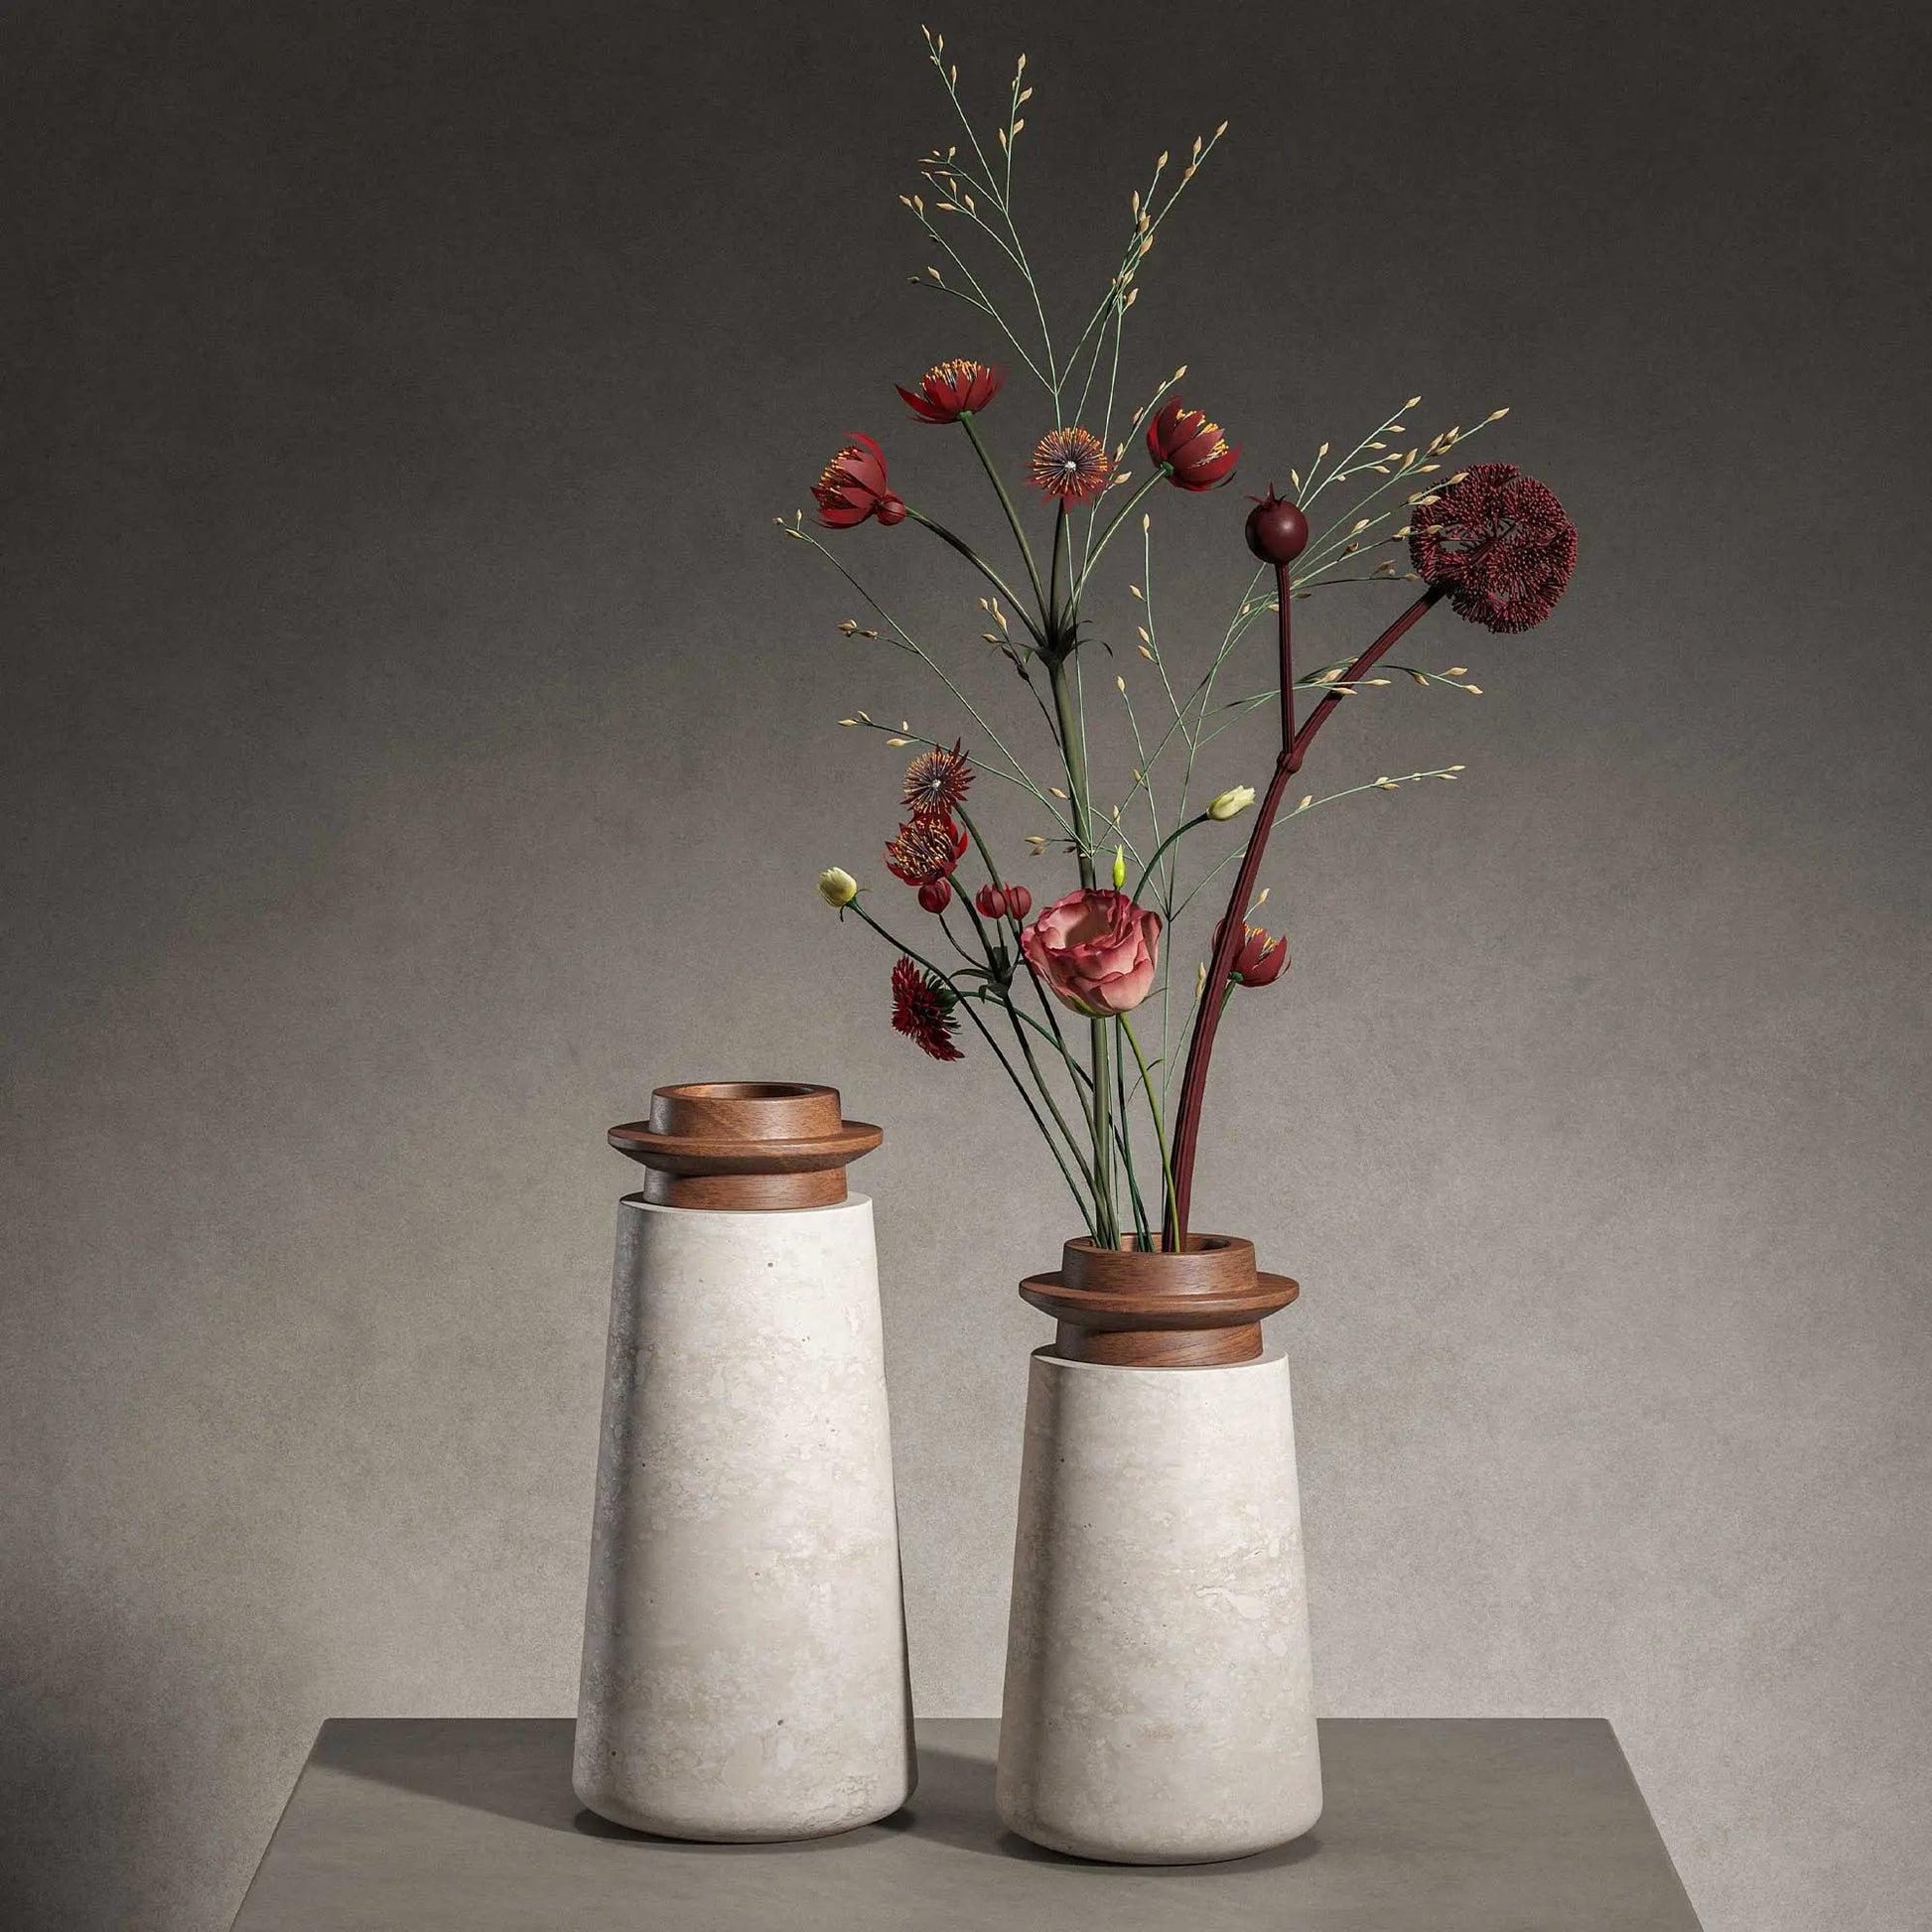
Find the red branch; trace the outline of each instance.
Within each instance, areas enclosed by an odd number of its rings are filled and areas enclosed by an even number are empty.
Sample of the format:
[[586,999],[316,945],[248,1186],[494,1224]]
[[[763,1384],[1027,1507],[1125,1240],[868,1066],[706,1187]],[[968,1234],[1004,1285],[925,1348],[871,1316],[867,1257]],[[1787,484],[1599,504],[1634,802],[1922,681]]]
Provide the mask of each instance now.
[[[1340,690],[1329,690],[1298,730],[1294,728],[1289,565],[1278,566],[1279,649],[1284,746],[1244,854],[1216,939],[1195,1019],[1176,1120],[1173,1156],[1173,1205],[1162,1237],[1165,1250],[1179,1251],[1186,1239],[1198,1133],[1212,1049],[1266,846],[1290,779],[1296,774],[1317,731],[1341,698]],[[1433,586],[1356,658],[1337,684],[1353,685],[1443,597],[1449,585]]]

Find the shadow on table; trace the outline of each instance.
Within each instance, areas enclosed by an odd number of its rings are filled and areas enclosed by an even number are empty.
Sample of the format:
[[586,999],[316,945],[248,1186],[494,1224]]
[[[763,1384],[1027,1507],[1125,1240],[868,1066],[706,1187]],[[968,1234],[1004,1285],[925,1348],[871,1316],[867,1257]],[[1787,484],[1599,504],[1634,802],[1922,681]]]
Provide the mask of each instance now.
[[1159,1873],[1163,1878],[1200,1878],[1273,1869],[1300,1863],[1318,1851],[1318,1839],[1312,1834],[1270,1852],[1224,1863],[1166,1866],[1131,1865],[1076,1858],[1037,1846],[1009,1831],[998,1817],[994,1802],[995,1767],[989,1759],[975,1755],[927,1747],[919,1752],[919,1783],[908,1805],[910,1835],[980,1854],[1103,1874]]
[[[994,1808],[994,1765],[986,1757],[929,1747],[919,1751],[919,1784],[908,1804],[883,1821],[832,1837],[763,1844],[711,1844],[657,1837],[613,1824],[580,1806],[572,1787],[573,1726],[569,1720],[436,1720],[331,1721],[318,1738],[310,1769],[332,1771],[549,1830],[708,1857],[766,1856],[855,1851],[904,1834],[987,1856],[1101,1872],[1128,1873],[1155,1869],[1080,1860],[1037,1847],[1006,1830]],[[1158,1868],[1167,1876],[1196,1877],[1270,1869],[1300,1862],[1315,1853],[1319,1842],[1311,1835],[1273,1852],[1225,1863]]]

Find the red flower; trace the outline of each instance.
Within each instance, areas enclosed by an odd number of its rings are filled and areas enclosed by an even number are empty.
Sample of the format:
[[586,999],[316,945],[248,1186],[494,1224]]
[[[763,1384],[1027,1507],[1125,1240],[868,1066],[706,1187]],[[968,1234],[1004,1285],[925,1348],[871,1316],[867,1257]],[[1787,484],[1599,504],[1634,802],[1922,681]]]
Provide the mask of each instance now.
[[975,902],[982,916],[996,919],[1011,915],[1016,920],[1024,920],[1032,908],[1032,894],[1022,886],[997,886],[989,884],[979,890]]
[[1072,505],[1101,494],[1113,480],[1113,466],[1100,439],[1082,427],[1053,429],[1038,443],[1032,459],[1030,481],[1035,487]]
[[1248,987],[1264,987],[1273,983],[1289,963],[1284,939],[1270,935],[1265,929],[1243,924],[1244,939],[1235,956],[1232,969],[1235,982]]
[[1177,397],[1170,401],[1152,420],[1147,433],[1147,447],[1154,464],[1169,466],[1171,480],[1177,487],[1198,492],[1222,484],[1232,477],[1240,452],[1239,446],[1230,450],[1222,430],[1197,410],[1185,408]]
[[1130,1012],[1146,1001],[1154,980],[1162,921],[1158,913],[1140,906],[1121,891],[1087,888],[1068,895],[1043,911],[1037,921],[1023,930],[1020,941],[1028,959],[1061,1003],[1090,1018],[1103,1018]]
[[919,886],[950,877],[968,846],[967,834],[947,817],[918,817],[899,825],[897,836],[885,846],[886,863],[894,875],[908,885]]
[[1455,614],[1501,633],[1525,631],[1548,617],[1565,589],[1576,558],[1578,535],[1553,491],[1507,463],[1472,465],[1460,482],[1445,487],[1437,502],[1415,505],[1409,547],[1416,572],[1433,586],[1447,586]]
[[886,462],[877,441],[859,432],[825,468],[812,492],[819,506],[817,520],[826,527],[850,528],[875,515],[884,526],[894,525],[907,514],[902,500],[888,488]]
[[972,360],[952,359],[929,368],[921,378],[918,394],[895,384],[916,419],[927,424],[945,424],[957,422],[963,414],[979,412],[999,392],[1004,380],[1004,372]]
[[928,912],[936,914],[943,913],[950,904],[953,895],[951,884],[948,879],[942,877],[928,881],[918,887],[917,896],[920,906]]
[[908,764],[904,782],[903,803],[919,818],[950,818],[953,811],[962,804],[973,777],[971,762],[961,752],[959,740],[951,750],[936,749],[922,753]]
[[1003,889],[1009,913],[1015,920],[1024,920],[1030,912],[1033,901],[1031,892],[1022,886],[1006,885]]
[[892,977],[895,1030],[913,1039],[928,1056],[940,1061],[957,1061],[964,1057],[954,1041],[953,1009],[957,1002],[949,989],[910,959],[902,955],[895,964]]

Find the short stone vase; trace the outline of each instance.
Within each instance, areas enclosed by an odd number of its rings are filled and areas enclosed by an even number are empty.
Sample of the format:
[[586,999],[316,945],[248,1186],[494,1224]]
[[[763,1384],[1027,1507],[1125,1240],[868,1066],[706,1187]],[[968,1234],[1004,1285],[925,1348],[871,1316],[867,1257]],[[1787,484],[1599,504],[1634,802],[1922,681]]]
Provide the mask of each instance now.
[[1032,1357],[995,1802],[1002,1820],[1020,1836],[1063,1854],[1124,1863],[1176,1864],[1237,1859],[1288,1843],[1311,1829],[1322,1807],[1288,1362],[1281,1349],[1264,1347],[1260,1320],[1296,1299],[1295,1282],[1258,1272],[1250,1241],[1195,1234],[1181,1254],[1107,1251],[1084,1239],[1066,1243],[1061,1270],[1024,1282],[1022,1297],[1057,1319],[1057,1340]]
[[645,1188],[620,1204],[573,1781],[582,1804],[622,1826],[679,1839],[734,1842],[803,1839],[846,1831],[898,1810],[914,1786],[914,1762],[872,1203],[846,1190],[845,1165],[881,1142],[877,1127],[843,1120],[836,1089],[783,1083],[708,1083],[658,1088],[648,1120],[612,1129],[612,1144],[646,1167]]

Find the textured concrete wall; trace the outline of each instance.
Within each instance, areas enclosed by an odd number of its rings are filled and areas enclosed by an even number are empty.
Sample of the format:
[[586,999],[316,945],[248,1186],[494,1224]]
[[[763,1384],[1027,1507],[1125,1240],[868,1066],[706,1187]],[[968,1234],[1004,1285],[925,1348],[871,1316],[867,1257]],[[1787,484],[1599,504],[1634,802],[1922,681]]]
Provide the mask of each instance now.
[[[1031,1316],[1013,1284],[1058,1252],[1066,1212],[983,1056],[936,1068],[886,1029],[885,952],[811,897],[821,864],[875,872],[896,756],[831,724],[854,705],[951,730],[937,687],[832,628],[852,598],[774,532],[842,430],[874,427],[936,509],[984,519],[954,448],[898,422],[887,381],[991,342],[903,280],[927,255],[893,199],[945,121],[905,9],[158,4],[17,4],[3,22],[0,563],[0,1896],[9,1925],[208,1932],[225,1924],[319,1720],[329,1713],[565,1713],[575,1687],[614,1200],[626,1175],[600,1136],[664,1077],[830,1077],[892,1137],[860,1173],[878,1201],[917,1691],[928,1712],[995,1710]],[[1496,448],[1552,481],[1584,529],[1584,565],[1547,633],[1510,643],[1433,617],[1416,655],[1477,666],[1483,700],[1396,689],[1355,701],[1320,742],[1313,787],[1465,759],[1463,783],[1348,802],[1282,836],[1270,872],[1297,963],[1218,1070],[1199,1207],[1307,1285],[1275,1332],[1294,1349],[1319,1697],[1328,1713],[1608,1714],[1712,1932],[1906,1932],[1927,1896],[1928,1375],[1922,374],[1925,15],[1862,3],[1735,9],[962,7],[941,18],[976,85],[1032,55],[1030,215],[1060,288],[1085,290],[1151,153],[1230,115],[1235,133],[1151,260],[1133,378],[1190,362],[1189,392],[1243,437],[1252,487],[1421,388],[1426,427],[1514,405]],[[1204,649],[1243,575],[1236,496],[1159,504],[1171,648]],[[969,585],[916,530],[862,531],[851,546],[1016,725],[1025,695],[980,657]],[[1010,459],[1044,425],[1016,387],[987,426]],[[1359,638],[1371,609],[1311,603],[1310,637]],[[1259,741],[1228,738],[1227,777],[1258,776]]]

